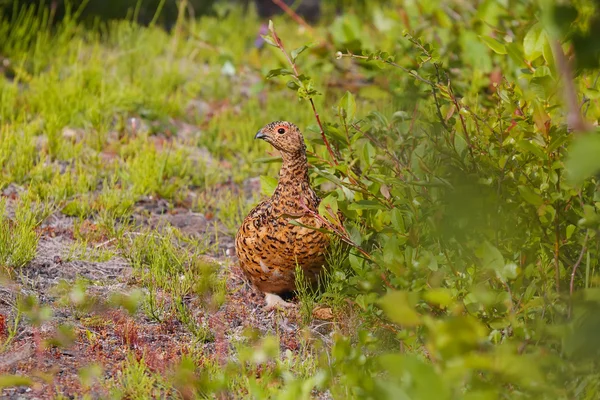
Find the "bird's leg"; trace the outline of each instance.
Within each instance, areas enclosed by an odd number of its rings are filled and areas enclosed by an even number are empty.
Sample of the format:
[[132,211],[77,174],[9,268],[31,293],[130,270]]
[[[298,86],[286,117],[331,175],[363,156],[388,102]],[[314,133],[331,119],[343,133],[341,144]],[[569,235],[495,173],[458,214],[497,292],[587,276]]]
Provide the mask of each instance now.
[[279,295],[271,293],[266,293],[265,295],[265,299],[266,303],[265,310],[282,309],[289,308],[293,306],[293,304],[285,301]]

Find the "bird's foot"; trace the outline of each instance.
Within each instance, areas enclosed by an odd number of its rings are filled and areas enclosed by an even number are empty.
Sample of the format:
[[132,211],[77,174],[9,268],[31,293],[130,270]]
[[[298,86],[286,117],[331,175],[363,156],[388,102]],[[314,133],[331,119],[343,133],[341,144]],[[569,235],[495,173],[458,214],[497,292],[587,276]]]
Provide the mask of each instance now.
[[265,299],[266,303],[265,310],[268,311],[276,309],[284,309],[289,308],[293,306],[293,304],[285,301],[278,295],[271,293],[266,293],[265,295]]

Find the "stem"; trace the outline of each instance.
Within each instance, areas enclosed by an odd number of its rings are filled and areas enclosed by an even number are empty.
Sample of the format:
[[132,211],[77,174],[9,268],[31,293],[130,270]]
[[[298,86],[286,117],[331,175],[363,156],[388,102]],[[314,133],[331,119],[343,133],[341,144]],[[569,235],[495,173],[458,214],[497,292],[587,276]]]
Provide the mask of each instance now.
[[584,132],[590,130],[590,126],[583,118],[580,112],[578,104],[578,97],[574,83],[574,79],[571,65],[564,53],[560,41],[556,40],[551,40],[551,44],[555,60],[560,74],[563,78],[563,86],[566,104],[568,112],[567,115],[567,123],[570,129],[577,132]]
[[[341,240],[355,248],[367,259],[372,262],[375,262],[369,253],[364,250],[360,246],[353,242],[349,235],[345,230],[341,222],[338,222],[336,226],[331,223],[317,212],[314,211],[308,208],[302,199],[300,199],[300,204],[304,210],[304,211],[320,221],[322,223],[331,231],[337,235]],[[334,217],[333,213],[328,209],[328,212]]]
[[[451,132],[451,130],[449,129],[443,116],[441,113],[441,107],[438,100],[436,91],[436,87],[432,85],[432,92],[436,108],[436,111],[441,124],[447,132]],[[436,76],[439,84],[440,79],[439,70],[437,63],[434,63],[435,68],[436,72]],[[452,144],[454,147],[454,135],[452,135]]]
[[[270,22],[270,31],[273,38],[277,46],[282,52],[286,58],[288,62],[292,68],[294,75],[295,79],[300,83],[300,74],[299,74],[295,63],[285,49],[284,45],[279,37],[276,33],[274,26]],[[326,146],[330,156],[336,165],[338,165],[337,159],[325,135],[324,129],[314,103],[312,96],[308,96],[309,101],[311,105],[316,120],[319,127],[321,136],[323,141]]]
[[398,68],[407,73],[416,79],[433,87],[434,89],[435,85],[433,82],[421,77],[415,73],[400,65],[394,62],[387,60],[381,58],[377,56],[372,57],[355,55],[349,52],[345,54],[339,53],[338,52],[338,56],[344,57],[348,57],[356,59],[361,59],[368,60],[373,59]]
[[463,130],[465,135],[465,139],[467,143],[471,159],[475,162],[473,151],[473,147],[466,125],[464,118],[460,111],[461,109],[451,87],[449,79],[448,82],[448,88],[451,99],[455,107],[460,119]]
[[586,234],[580,254],[575,264],[573,265],[572,270],[570,284],[570,296],[574,295],[573,294],[574,288],[574,280],[576,272],[582,261],[584,255],[587,249],[587,243],[589,236],[589,230]]
[[272,2],[278,6],[295,21],[299,24],[306,28],[309,32],[313,33],[313,28],[300,16],[286,4],[283,1],[279,0],[272,0]]
[[338,162],[330,145],[325,135],[324,130],[324,129],[321,122],[320,117],[317,111],[313,100],[312,97],[309,97],[309,101],[311,105],[312,109],[318,125],[319,127],[321,136],[333,161],[338,166]]
[[[559,219],[560,215],[559,211],[560,209],[557,204],[557,209],[555,219],[555,252],[554,256],[555,266],[556,290],[558,294],[560,290],[560,266],[559,262],[560,250],[560,223]],[[557,192],[560,193],[560,171],[557,171],[558,176],[557,187]]]
[[[338,53],[338,56],[344,57],[348,57],[356,59],[370,60],[373,59],[398,68],[420,81],[427,84],[432,88],[432,92],[436,108],[436,112],[440,122],[446,131],[452,133],[441,113],[441,108],[437,94],[437,84],[421,77],[414,72],[394,62],[382,58],[378,56],[371,57],[355,55],[349,52],[345,54]],[[463,116],[460,112],[461,108],[452,90],[449,79],[447,87],[449,95],[457,111],[463,128],[471,159],[474,160],[473,147],[469,133],[468,133],[465,120]],[[439,81],[439,70],[438,65],[434,63],[436,74]]]

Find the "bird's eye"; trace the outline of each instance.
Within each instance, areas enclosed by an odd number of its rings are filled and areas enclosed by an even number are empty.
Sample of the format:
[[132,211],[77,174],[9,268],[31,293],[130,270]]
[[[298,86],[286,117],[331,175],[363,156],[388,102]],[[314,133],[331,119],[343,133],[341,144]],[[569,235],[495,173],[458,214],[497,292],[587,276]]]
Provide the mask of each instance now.
[[276,131],[280,134],[283,134],[287,131],[283,128],[280,128]]

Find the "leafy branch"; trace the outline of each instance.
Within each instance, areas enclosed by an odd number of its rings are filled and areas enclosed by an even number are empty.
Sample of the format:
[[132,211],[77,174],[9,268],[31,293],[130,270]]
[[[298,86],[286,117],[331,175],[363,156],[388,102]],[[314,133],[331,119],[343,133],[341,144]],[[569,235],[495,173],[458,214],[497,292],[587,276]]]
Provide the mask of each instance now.
[[322,139],[335,165],[339,165],[337,159],[326,136],[319,114],[314,103],[313,96],[320,94],[313,86],[312,80],[305,75],[299,73],[296,64],[297,57],[310,47],[305,45],[293,50],[289,54],[286,50],[282,41],[277,34],[272,21],[269,21],[269,35],[263,35],[263,39],[269,44],[279,49],[284,55],[292,70],[284,68],[275,69],[270,71],[267,76],[268,79],[276,76],[289,75],[293,79],[286,84],[291,90],[296,90],[300,98],[307,99],[310,103],[316,120],[319,127]]
[[367,251],[363,249],[356,243],[352,239],[350,235],[342,223],[339,217],[334,214],[330,207],[325,207],[330,218],[335,221],[335,224],[331,222],[318,213],[309,208],[301,198],[299,203],[306,213],[310,215],[321,222],[322,225],[327,227],[328,230],[336,235],[344,242],[355,248],[366,258],[370,261],[374,261],[371,255]]
[[[433,62],[436,72],[437,83],[422,77],[414,70],[410,70],[395,62],[393,57],[385,52],[378,52],[367,55],[357,55],[347,51],[347,53],[337,52],[335,57],[340,58],[345,57],[362,60],[369,61],[375,60],[397,68],[405,72],[417,80],[430,86],[432,90],[437,116],[441,124],[447,132],[452,133],[451,128],[447,125],[446,121],[441,112],[441,106],[439,96],[441,94],[449,98],[459,116],[464,133],[471,159],[474,159],[473,146],[469,133],[467,129],[465,120],[461,112],[461,107],[452,89],[450,80],[448,77],[446,86],[441,84],[440,67],[438,63]],[[423,52],[426,57],[423,63],[433,60],[433,56],[430,51],[415,39],[409,36],[409,40],[419,48]]]

